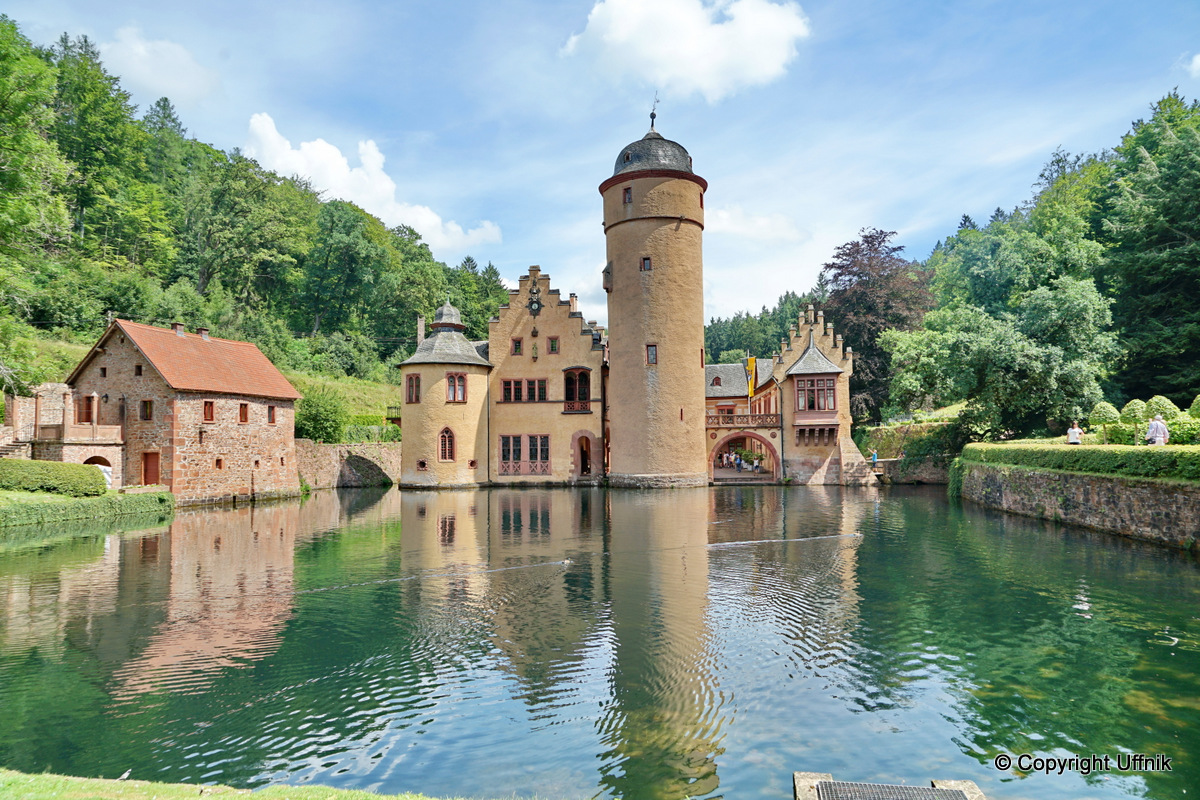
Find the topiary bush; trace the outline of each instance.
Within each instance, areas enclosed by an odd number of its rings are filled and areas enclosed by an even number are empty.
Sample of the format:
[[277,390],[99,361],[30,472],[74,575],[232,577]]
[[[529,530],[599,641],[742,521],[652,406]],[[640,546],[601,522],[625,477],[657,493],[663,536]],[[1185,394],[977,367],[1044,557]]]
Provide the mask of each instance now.
[[1160,414],[1165,421],[1169,422],[1180,416],[1182,412],[1170,399],[1163,396],[1159,395],[1153,397],[1146,404],[1146,410],[1147,418],[1152,418]]
[[94,465],[90,465],[45,461],[32,461],[0,458],[0,489],[15,491],[46,492],[77,497],[101,496],[106,493],[106,482],[99,468]]
[[1094,406],[1088,417],[1088,422],[1091,427],[1101,427],[1104,431],[1104,441],[1108,444],[1108,426],[1120,422],[1120,415],[1116,408],[1112,404],[1105,401],[1101,401]]
[[1197,395],[1190,407],[1188,409],[1187,414],[1193,418],[1200,419],[1200,395]]
[[1129,401],[1120,412],[1120,418],[1121,422],[1135,424],[1144,421],[1148,419],[1146,412],[1146,403],[1137,399]]

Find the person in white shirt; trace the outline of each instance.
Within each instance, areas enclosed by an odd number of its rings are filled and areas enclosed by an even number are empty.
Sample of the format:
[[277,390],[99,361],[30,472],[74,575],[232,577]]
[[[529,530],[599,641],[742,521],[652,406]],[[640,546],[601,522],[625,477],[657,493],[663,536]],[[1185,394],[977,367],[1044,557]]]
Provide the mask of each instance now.
[[1146,438],[1151,444],[1158,445],[1165,445],[1169,438],[1169,431],[1161,415],[1156,415],[1149,425]]
[[1067,444],[1072,445],[1080,445],[1083,431],[1079,426],[1077,421],[1073,421],[1071,426],[1067,432]]

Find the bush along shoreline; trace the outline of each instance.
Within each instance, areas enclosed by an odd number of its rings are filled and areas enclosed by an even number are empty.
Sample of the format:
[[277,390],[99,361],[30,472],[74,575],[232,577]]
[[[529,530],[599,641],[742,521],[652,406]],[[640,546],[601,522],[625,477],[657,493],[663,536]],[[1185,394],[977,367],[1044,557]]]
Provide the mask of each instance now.
[[129,516],[158,516],[168,520],[173,516],[175,505],[174,497],[169,491],[134,494],[125,494],[109,491],[99,496],[75,497],[48,494],[14,493],[0,499],[0,540],[6,538],[4,529],[20,526],[47,525],[69,520],[96,520],[117,519]]

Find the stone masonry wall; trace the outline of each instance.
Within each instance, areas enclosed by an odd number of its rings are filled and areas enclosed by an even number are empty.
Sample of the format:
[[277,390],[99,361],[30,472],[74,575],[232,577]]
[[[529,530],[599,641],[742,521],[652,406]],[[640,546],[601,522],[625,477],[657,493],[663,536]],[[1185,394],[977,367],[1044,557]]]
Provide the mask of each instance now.
[[360,486],[380,485],[378,469],[393,483],[399,483],[401,475],[401,443],[318,444],[308,439],[295,439],[295,448],[299,474],[312,489]]
[[1195,548],[1200,537],[1200,484],[1093,475],[1009,466],[964,462],[962,497],[988,507],[1032,517],[1054,520],[1184,549]]
[[948,483],[948,466],[934,463],[928,460],[914,464],[902,469],[901,465],[902,459],[898,458],[888,459],[880,458],[878,464],[882,481],[886,483],[901,484],[937,484],[944,485]]

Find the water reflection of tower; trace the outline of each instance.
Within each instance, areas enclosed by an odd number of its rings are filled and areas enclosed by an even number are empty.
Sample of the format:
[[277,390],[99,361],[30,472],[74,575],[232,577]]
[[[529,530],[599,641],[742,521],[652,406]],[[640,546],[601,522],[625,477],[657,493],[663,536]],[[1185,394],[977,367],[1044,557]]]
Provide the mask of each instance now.
[[614,639],[612,699],[598,725],[605,747],[602,786],[617,797],[634,798],[702,796],[718,788],[716,757],[722,752],[720,745],[722,720],[708,644],[708,489],[682,489],[667,493],[610,492],[610,574]]
[[433,609],[443,603],[479,599],[486,595],[490,587],[490,576],[479,567],[487,561],[486,542],[481,534],[481,524],[486,530],[487,492],[464,490],[447,492],[435,491],[406,491],[401,494],[402,561],[407,575],[421,575],[422,580],[409,582],[402,588],[407,595],[418,591],[424,604]]

